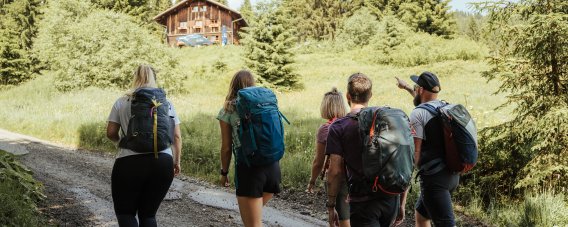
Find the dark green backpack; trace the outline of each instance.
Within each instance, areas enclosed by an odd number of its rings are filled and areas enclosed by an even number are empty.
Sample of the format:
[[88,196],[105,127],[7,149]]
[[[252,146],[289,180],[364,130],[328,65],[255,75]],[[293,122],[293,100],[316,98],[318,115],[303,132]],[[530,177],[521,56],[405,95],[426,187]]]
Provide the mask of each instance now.
[[363,109],[355,116],[358,122],[360,133],[365,149],[362,153],[362,157],[363,173],[366,179],[365,185],[373,192],[381,192],[390,195],[397,195],[405,192],[410,185],[414,166],[414,142],[410,126],[409,118],[402,110],[388,107],[368,107]]

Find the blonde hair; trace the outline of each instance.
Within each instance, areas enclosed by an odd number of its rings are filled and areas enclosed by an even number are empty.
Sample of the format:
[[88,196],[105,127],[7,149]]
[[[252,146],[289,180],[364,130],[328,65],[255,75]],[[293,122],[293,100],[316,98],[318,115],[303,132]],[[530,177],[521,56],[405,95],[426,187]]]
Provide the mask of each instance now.
[[344,117],[347,114],[345,102],[343,98],[341,93],[334,86],[329,92],[325,93],[321,105],[320,110],[322,118],[330,120],[334,118]]
[[241,70],[236,73],[235,74],[232,79],[230,84],[228,93],[225,99],[225,101],[223,107],[225,111],[230,113],[234,111],[235,111],[235,107],[234,102],[236,98],[237,94],[237,92],[241,89],[248,87],[254,86],[255,85],[255,81],[253,76],[252,73],[246,70]]
[[127,92],[127,95],[130,96],[133,94],[136,89],[143,87],[148,87],[157,88],[156,76],[155,71],[150,65],[143,64],[138,66],[133,75],[133,81],[131,85],[131,89]]

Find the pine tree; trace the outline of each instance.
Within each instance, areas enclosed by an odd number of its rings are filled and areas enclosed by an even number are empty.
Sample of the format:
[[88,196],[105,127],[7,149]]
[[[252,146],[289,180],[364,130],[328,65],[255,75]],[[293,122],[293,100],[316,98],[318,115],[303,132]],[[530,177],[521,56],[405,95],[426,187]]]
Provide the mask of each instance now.
[[479,41],[481,37],[481,34],[479,26],[477,22],[473,16],[469,18],[467,35],[472,39],[476,41]]
[[364,4],[380,19],[387,15],[394,14],[409,26],[417,31],[421,31],[449,38],[455,33],[455,20],[449,12],[449,0],[364,0]]
[[227,0],[215,0],[218,2],[224,5],[228,6],[228,4]]
[[252,6],[250,0],[244,0],[244,1],[239,10],[242,16],[249,24],[254,17]]
[[285,16],[282,11],[277,5],[272,4],[258,3],[260,13],[257,17],[253,26],[246,28],[246,33],[243,42],[245,46],[245,60],[247,67],[258,75],[258,80],[263,84],[281,89],[287,89],[299,87],[298,76],[293,70],[292,65],[294,61],[294,55],[290,48],[295,44],[295,38],[290,30],[284,26]]
[[3,84],[17,84],[31,78],[39,72],[39,65],[37,60],[32,53],[33,38],[36,36],[37,30],[36,22],[38,18],[41,2],[38,0],[17,0],[13,1],[3,1],[0,5],[0,12],[3,16],[0,19],[0,70],[1,80]]
[[503,2],[487,3],[478,6],[487,11],[491,30],[498,30],[499,38],[501,44],[490,61],[492,69],[486,73],[487,79],[496,79],[502,82],[498,92],[507,95],[507,102],[502,106],[512,106],[514,116],[512,120],[496,126],[484,129],[481,133],[480,148],[486,155],[480,157],[481,168],[478,167],[479,183],[496,189],[506,195],[511,194],[522,195],[522,190],[514,190],[511,186],[515,185],[515,189],[543,189],[554,190],[568,187],[568,124],[568,2],[561,0],[521,0],[517,2]]
[[334,39],[343,20],[354,13],[355,9],[359,8],[361,4],[357,1],[335,0],[285,0],[283,5],[284,10],[290,19],[285,23],[294,28],[297,36],[302,40],[310,38],[319,40],[324,39]]
[[153,10],[156,5],[160,6],[164,6],[166,3],[159,0],[91,0],[94,4],[104,9],[108,9],[116,12],[123,13],[127,14],[135,18],[143,25],[147,25],[153,23],[152,18],[157,11]]

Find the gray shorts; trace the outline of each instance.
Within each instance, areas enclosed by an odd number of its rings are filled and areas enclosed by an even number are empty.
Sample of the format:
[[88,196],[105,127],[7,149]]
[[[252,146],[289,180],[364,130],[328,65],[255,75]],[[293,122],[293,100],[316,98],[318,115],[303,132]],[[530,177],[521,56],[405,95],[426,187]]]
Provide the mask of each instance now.
[[[347,200],[348,195],[348,191],[347,182],[343,181],[340,186],[340,190],[337,195],[336,200],[336,204],[335,208],[338,214],[338,217],[341,221],[350,219],[350,208],[349,204]],[[327,192],[327,182],[325,185]]]

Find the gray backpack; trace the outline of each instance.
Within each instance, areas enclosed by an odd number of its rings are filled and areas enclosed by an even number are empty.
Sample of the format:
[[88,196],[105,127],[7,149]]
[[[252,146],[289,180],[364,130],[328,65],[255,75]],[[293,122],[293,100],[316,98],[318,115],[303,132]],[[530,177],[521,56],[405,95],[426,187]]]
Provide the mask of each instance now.
[[414,166],[414,141],[411,132],[409,118],[402,110],[388,107],[368,107],[362,109],[356,116],[359,126],[360,133],[365,148],[362,154],[363,173],[366,179],[366,185],[373,193],[378,192],[390,195],[397,195],[405,192],[410,185]]

